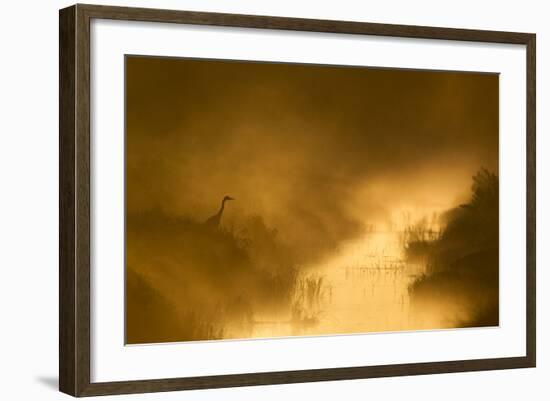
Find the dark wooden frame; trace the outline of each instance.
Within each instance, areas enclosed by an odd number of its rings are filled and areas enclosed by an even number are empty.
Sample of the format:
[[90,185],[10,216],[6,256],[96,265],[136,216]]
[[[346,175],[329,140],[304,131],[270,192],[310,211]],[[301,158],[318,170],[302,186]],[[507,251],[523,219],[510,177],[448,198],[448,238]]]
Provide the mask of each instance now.
[[[59,387],[61,391],[74,396],[85,396],[257,385],[396,376],[533,367],[536,363],[536,334],[535,197],[535,159],[536,79],[536,34],[381,24],[244,15],[86,5],[79,4],[60,10],[59,16],[60,38],[60,107],[59,111],[60,133],[60,236],[59,240],[60,264],[59,311]],[[527,131],[527,244],[526,275],[527,291],[526,356],[518,357],[323,369],[148,380],[90,383],[90,101],[90,22],[91,18],[176,23],[251,28],[262,28],[288,30],[466,41],[518,44],[526,46]]]

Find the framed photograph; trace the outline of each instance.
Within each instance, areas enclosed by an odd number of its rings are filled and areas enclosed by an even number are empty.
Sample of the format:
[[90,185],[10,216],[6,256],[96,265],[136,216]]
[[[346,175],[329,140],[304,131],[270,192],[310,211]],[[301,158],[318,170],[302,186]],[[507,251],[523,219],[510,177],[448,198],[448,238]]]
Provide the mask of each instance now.
[[60,12],[60,390],[74,396],[84,396],[535,367],[535,34],[86,5],[75,5]]

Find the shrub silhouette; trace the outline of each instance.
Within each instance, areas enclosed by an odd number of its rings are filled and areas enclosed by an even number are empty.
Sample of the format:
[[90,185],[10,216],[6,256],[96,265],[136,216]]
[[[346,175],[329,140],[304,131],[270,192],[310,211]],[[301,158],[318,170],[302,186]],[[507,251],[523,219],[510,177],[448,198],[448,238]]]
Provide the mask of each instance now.
[[499,312],[498,307],[499,291],[498,286],[499,246],[499,205],[498,198],[499,188],[497,176],[485,169],[481,169],[473,178],[470,201],[446,213],[444,217],[446,225],[437,239],[420,244],[413,242],[407,244],[407,249],[413,249],[426,258],[428,264],[426,274],[414,282],[410,288],[411,304],[418,313],[438,313],[446,315],[450,326],[487,326],[498,325]]

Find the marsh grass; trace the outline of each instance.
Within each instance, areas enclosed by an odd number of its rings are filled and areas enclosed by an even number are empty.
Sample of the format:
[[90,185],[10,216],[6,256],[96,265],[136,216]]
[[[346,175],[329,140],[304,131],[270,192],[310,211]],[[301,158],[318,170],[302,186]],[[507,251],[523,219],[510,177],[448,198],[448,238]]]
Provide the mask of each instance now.
[[212,229],[186,218],[170,217],[157,210],[135,216],[127,220],[133,227],[129,230],[126,277],[126,299],[127,311],[126,322],[127,342],[132,343],[219,339],[225,336],[227,322],[244,327],[253,321],[255,313],[278,309],[285,306],[290,308],[298,281],[298,273],[289,250],[277,240],[277,232],[267,227],[260,217],[252,217],[239,229]]
[[330,284],[327,283],[325,278],[320,275],[314,274],[297,279],[296,283],[291,306],[291,322],[298,325],[302,328],[310,327],[317,324],[322,313],[323,302],[328,300],[331,290]]
[[400,240],[404,247],[406,257],[410,260],[415,261],[423,260],[430,249],[431,244],[439,239],[441,233],[439,229],[434,227],[434,222],[429,222],[424,218],[415,224],[406,226],[400,236]]

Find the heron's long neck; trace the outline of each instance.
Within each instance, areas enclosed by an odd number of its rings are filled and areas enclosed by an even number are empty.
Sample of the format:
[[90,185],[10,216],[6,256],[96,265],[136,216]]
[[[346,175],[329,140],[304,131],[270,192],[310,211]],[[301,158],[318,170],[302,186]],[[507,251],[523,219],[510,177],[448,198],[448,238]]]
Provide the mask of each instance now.
[[220,210],[219,210],[218,214],[220,217],[223,213],[225,205],[226,199],[223,199],[221,205]]

